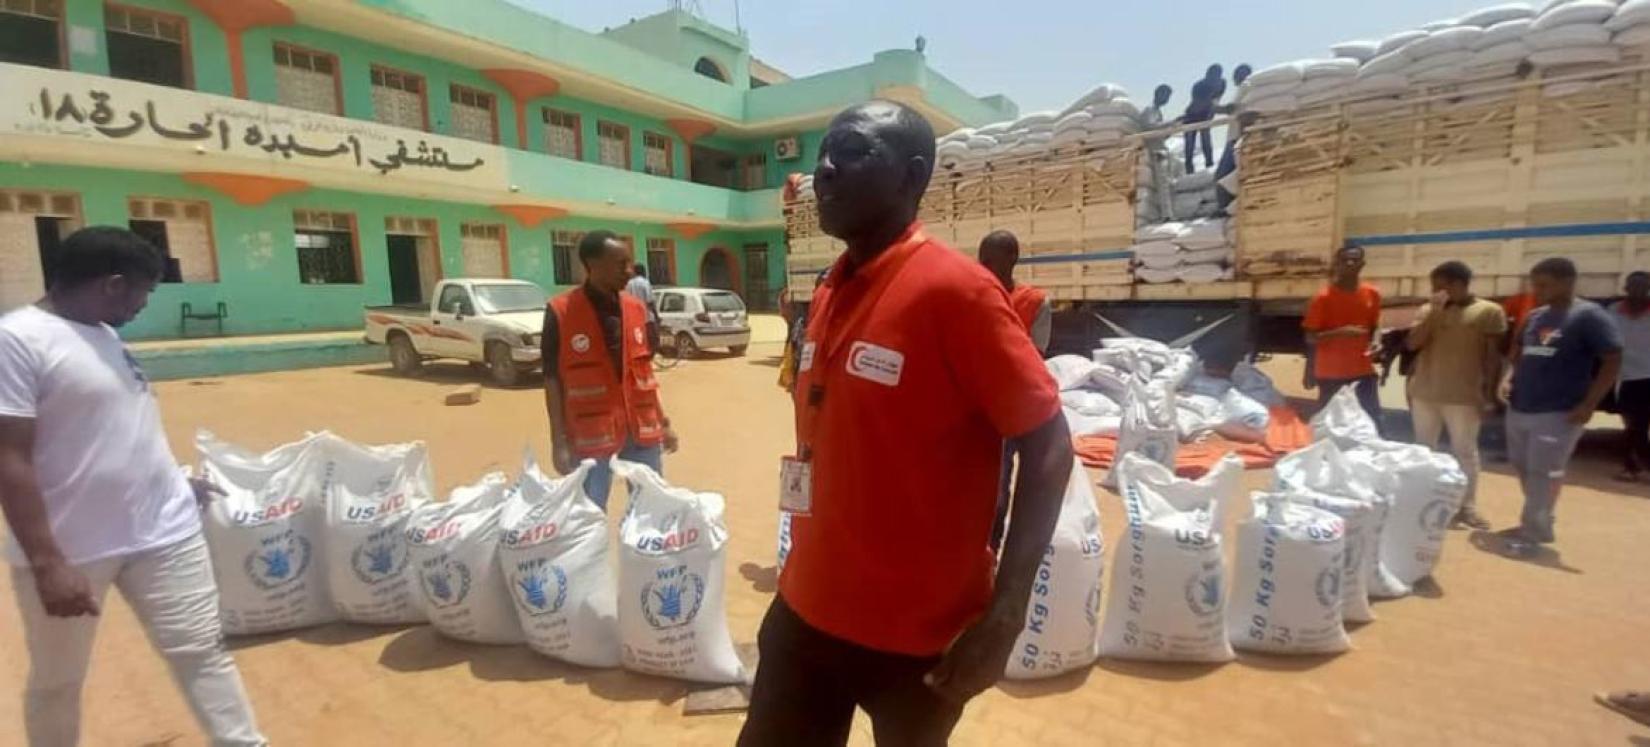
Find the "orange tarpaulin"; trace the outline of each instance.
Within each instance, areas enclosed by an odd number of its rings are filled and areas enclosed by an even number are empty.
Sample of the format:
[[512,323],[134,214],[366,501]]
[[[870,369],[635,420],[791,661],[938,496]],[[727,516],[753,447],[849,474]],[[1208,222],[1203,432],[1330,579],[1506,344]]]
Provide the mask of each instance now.
[[[1216,436],[1194,443],[1181,445],[1177,453],[1175,470],[1178,475],[1194,479],[1203,476],[1228,453],[1234,453],[1242,459],[1247,469],[1262,469],[1272,467],[1281,456],[1311,444],[1312,428],[1289,406],[1270,407],[1270,419],[1265,440],[1261,443],[1241,443]],[[1118,440],[1116,436],[1087,436],[1074,439],[1074,449],[1085,465],[1097,468],[1109,468],[1116,457]]]

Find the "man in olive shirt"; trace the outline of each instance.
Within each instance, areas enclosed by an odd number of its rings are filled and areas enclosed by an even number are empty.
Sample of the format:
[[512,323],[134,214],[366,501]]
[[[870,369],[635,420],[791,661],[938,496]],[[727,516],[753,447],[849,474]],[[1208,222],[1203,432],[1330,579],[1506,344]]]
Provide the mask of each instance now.
[[1501,344],[1507,328],[1506,314],[1498,304],[1474,296],[1470,290],[1472,270],[1460,261],[1441,263],[1431,273],[1433,296],[1422,308],[1407,338],[1407,346],[1419,355],[1408,387],[1417,442],[1436,449],[1447,428],[1451,449],[1469,480],[1468,492],[1452,524],[1487,531],[1491,524],[1476,512],[1476,491],[1480,466],[1478,443],[1484,413],[1494,407],[1502,369]]

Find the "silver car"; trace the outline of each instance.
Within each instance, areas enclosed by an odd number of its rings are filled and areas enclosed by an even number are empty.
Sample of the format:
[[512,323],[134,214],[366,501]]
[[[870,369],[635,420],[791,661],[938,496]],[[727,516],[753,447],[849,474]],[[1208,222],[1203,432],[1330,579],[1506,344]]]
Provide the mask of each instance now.
[[736,356],[744,355],[749,346],[751,335],[746,306],[739,296],[727,290],[699,288],[664,288],[654,292],[660,330],[660,345],[682,358],[693,357],[699,350],[725,348]]

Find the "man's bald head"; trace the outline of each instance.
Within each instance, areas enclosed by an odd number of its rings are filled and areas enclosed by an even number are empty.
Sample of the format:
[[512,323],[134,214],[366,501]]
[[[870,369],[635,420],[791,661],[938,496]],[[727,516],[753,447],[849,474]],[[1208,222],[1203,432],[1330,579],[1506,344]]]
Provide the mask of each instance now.
[[880,236],[901,230],[915,219],[917,207],[929,183],[935,158],[935,138],[932,127],[917,111],[896,102],[876,100],[845,109],[832,120],[823,141],[815,173],[815,191],[819,201],[821,225],[827,234],[849,241],[874,234]]
[[1013,272],[1020,255],[1020,246],[1015,234],[1006,230],[997,230],[985,235],[979,246],[979,261],[989,270],[1009,289],[1013,286]]

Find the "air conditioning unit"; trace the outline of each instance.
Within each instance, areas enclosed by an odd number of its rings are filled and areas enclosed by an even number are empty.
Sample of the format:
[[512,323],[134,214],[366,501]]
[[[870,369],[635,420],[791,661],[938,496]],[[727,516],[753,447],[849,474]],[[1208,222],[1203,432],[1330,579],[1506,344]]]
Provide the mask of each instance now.
[[776,139],[774,143],[774,155],[776,161],[790,161],[799,159],[802,155],[800,141],[797,135]]

